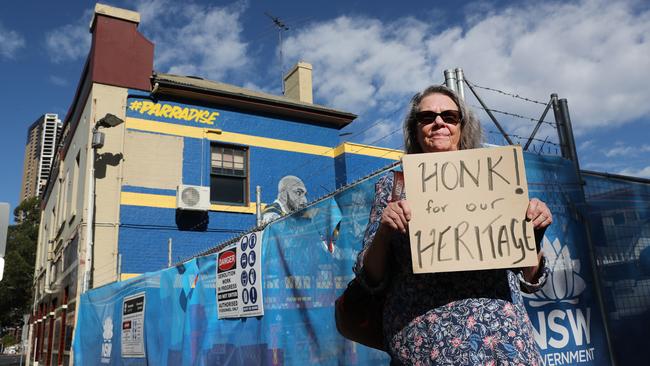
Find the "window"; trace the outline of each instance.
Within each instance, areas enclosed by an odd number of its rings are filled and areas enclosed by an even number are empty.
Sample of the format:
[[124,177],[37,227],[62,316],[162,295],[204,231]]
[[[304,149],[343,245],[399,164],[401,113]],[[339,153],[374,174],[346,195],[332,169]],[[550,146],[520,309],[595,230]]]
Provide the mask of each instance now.
[[230,204],[248,205],[248,163],[247,148],[236,146],[212,144],[211,149],[210,202]]

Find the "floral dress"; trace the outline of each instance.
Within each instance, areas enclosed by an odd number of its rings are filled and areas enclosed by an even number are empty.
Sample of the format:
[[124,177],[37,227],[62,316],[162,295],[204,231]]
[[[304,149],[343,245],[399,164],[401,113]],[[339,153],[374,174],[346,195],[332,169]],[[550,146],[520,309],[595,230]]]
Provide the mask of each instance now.
[[372,292],[385,291],[386,297],[383,315],[384,339],[394,365],[541,365],[539,350],[534,340],[532,326],[527,315],[521,293],[521,286],[532,292],[540,288],[546,280],[549,270],[544,258],[541,279],[535,284],[526,283],[521,273],[503,269],[423,274],[413,274],[408,235],[395,232],[390,243],[391,251],[386,280],[377,287],[371,288],[366,284],[363,262],[366,250],[378,229],[382,213],[391,198],[393,183],[392,171],[380,179],[376,185],[376,193],[364,239],[363,248],[358,257],[355,269],[358,278]]

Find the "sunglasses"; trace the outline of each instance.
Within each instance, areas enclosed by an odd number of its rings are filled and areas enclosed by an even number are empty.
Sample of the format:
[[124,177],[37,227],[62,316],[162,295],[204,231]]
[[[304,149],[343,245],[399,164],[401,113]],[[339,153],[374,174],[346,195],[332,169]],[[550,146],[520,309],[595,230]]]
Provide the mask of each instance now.
[[446,110],[438,113],[431,111],[421,111],[415,113],[415,118],[418,123],[422,125],[427,125],[435,122],[436,119],[439,115],[445,123],[455,125],[461,122],[462,118],[460,111],[456,110]]

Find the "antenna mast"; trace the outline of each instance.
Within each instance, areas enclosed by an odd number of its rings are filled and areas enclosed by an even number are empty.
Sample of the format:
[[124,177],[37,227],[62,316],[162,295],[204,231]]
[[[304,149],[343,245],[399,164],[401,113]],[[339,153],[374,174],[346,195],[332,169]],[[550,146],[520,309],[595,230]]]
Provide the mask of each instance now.
[[267,12],[264,14],[269,17],[278,30],[279,44],[280,71],[281,75],[281,90],[283,95],[285,91],[284,88],[283,62],[283,54],[282,31],[288,31],[289,27],[281,20],[277,17],[273,16]]

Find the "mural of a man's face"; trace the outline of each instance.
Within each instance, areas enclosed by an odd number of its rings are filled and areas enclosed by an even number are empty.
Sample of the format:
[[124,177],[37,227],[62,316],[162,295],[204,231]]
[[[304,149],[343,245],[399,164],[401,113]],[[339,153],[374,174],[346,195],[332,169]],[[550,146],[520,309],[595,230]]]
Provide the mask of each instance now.
[[292,211],[301,208],[307,204],[307,200],[306,196],[307,192],[305,185],[300,178],[293,176],[286,176],[280,180],[280,185],[279,198],[285,206],[287,210]]
[[300,185],[296,185],[287,190],[288,194],[287,205],[290,210],[294,210],[299,208],[305,206],[307,202],[306,195],[306,188],[301,183]]

